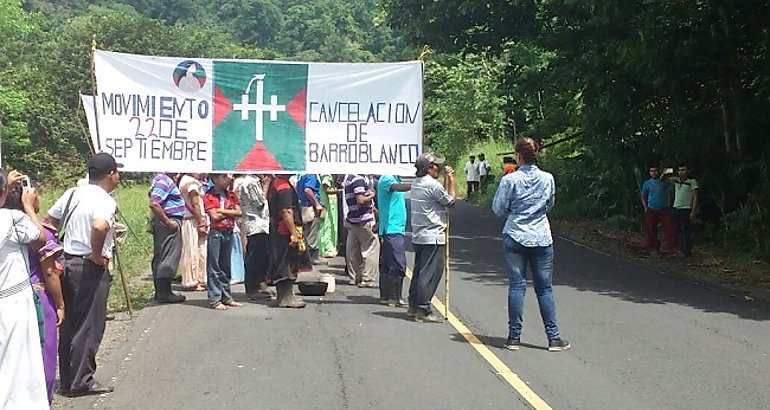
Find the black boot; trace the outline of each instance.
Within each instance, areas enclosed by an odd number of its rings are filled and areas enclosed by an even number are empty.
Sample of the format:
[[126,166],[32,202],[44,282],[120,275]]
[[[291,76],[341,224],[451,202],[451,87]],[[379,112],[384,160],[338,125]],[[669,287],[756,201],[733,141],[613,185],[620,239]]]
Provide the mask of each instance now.
[[187,298],[183,295],[173,293],[171,289],[172,279],[154,279],[155,289],[155,295],[154,299],[159,303],[177,303],[184,302]]
[[380,292],[379,303],[383,305],[387,305],[391,296],[392,291],[391,280],[390,281],[391,276],[387,275],[379,274],[379,290]]
[[276,306],[282,308],[303,308],[307,305],[303,300],[295,295],[293,290],[294,282],[290,280],[282,280],[276,284],[277,296]]
[[404,300],[402,296],[403,288],[403,282],[404,278],[400,276],[391,276],[390,279],[390,286],[391,292],[388,301],[388,307],[408,307],[408,303]]

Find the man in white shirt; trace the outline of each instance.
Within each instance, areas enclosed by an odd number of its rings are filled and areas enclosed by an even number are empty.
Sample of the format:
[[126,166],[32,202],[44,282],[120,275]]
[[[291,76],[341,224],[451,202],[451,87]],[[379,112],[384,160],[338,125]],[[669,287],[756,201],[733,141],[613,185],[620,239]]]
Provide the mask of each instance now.
[[471,154],[469,157],[469,161],[466,162],[465,167],[466,178],[467,186],[467,197],[469,197],[473,194],[479,190],[479,164],[475,162],[475,155]]
[[61,278],[63,295],[66,308],[65,318],[59,329],[59,364],[61,389],[65,395],[72,397],[108,393],[114,390],[94,380],[96,368],[95,356],[102,339],[106,324],[107,299],[112,278],[108,269],[108,264],[113,255],[116,202],[109,193],[115,189],[119,181],[118,169],[123,167],[108,153],[97,153],[87,161],[89,184],[67,190],[48,211],[48,219],[65,234],[64,243],[65,271]]
[[485,158],[485,154],[480,153],[478,158],[479,160],[479,172],[480,188],[480,192],[483,193],[486,191],[486,187],[489,181],[489,175],[491,168],[489,162]]

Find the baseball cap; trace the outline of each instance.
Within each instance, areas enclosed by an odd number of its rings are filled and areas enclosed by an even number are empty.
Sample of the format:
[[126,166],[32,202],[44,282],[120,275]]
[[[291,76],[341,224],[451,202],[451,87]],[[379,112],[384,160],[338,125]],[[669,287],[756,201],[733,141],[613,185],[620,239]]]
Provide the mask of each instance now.
[[123,167],[123,164],[117,163],[114,157],[107,153],[96,153],[88,160],[87,164],[89,177],[99,177],[107,175],[111,172]]
[[419,170],[423,170],[428,168],[432,164],[440,166],[445,163],[445,159],[438,157],[431,153],[424,153],[418,157],[415,163],[415,167]]

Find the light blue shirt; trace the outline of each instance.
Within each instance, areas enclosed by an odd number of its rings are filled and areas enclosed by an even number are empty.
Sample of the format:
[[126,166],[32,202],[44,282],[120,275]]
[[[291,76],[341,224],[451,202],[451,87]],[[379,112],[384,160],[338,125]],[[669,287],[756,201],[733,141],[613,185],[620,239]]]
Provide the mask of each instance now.
[[392,185],[401,183],[400,178],[390,175],[382,175],[379,179],[377,187],[378,207],[380,214],[379,235],[394,234],[405,235],[405,231],[407,218],[405,198],[404,192],[391,192]]
[[555,184],[552,174],[540,170],[536,165],[524,165],[514,172],[503,177],[496,192],[492,205],[493,212],[498,216],[503,216],[507,217],[502,233],[525,247],[539,247],[548,246],[553,243],[549,221],[546,215],[553,207],[555,202]]

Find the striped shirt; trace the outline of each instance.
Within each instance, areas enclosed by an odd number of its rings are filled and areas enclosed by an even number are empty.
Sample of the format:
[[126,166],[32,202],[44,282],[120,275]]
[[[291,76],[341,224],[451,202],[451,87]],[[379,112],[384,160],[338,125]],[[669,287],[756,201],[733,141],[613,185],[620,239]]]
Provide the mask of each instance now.
[[445,245],[446,213],[446,207],[453,203],[454,199],[438,181],[428,174],[417,178],[413,181],[411,191],[411,214],[412,244],[431,245],[436,244]]
[[373,206],[371,202],[361,205],[357,204],[357,195],[366,195],[371,192],[370,186],[361,174],[350,174],[346,179],[344,185],[345,200],[348,210],[346,220],[353,224],[362,224],[374,220]]
[[186,210],[185,203],[177,184],[166,174],[157,174],[152,181],[152,188],[150,194],[150,201],[161,206],[165,214],[170,217],[183,218]]

